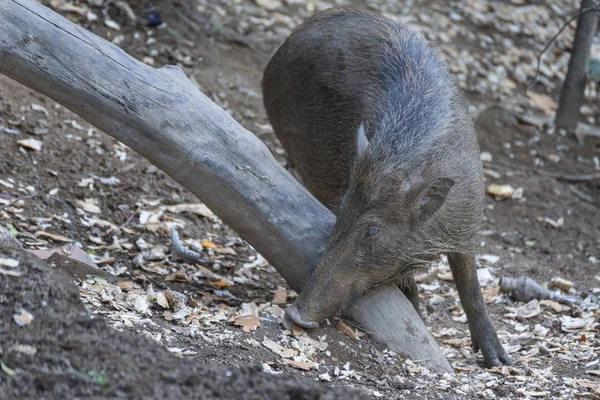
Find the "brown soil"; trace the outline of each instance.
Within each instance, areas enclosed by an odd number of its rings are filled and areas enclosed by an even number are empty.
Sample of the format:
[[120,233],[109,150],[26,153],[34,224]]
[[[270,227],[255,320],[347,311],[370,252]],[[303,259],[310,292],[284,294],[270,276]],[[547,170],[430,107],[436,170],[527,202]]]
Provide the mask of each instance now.
[[[79,299],[79,292],[64,272],[51,268],[34,256],[4,242],[0,246],[0,256],[20,259],[20,277],[0,280],[0,332],[2,336],[1,358],[5,365],[16,371],[14,376],[1,377],[0,398],[11,399],[100,397],[105,398],[146,398],[177,399],[188,398],[217,399],[259,399],[270,398],[293,399],[308,399],[363,398],[360,394],[344,388],[331,388],[311,381],[272,376],[264,373],[255,367],[225,369],[178,358],[145,338],[112,330],[101,318],[92,319]],[[22,328],[13,323],[13,315],[21,309],[29,311],[36,316],[31,324]],[[35,355],[22,351],[24,344],[36,349]]]

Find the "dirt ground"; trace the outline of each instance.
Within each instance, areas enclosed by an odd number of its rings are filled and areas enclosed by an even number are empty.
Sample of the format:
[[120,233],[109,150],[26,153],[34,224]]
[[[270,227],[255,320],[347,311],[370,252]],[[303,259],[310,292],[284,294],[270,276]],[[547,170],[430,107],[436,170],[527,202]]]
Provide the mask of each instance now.
[[[599,173],[600,140],[556,130],[551,123],[574,31],[571,26],[546,55],[534,95],[525,91],[528,81],[535,75],[536,55],[578,3],[551,1],[546,5],[494,1],[414,2],[372,1],[327,2],[266,0],[225,2],[211,1],[128,1],[137,22],[128,17],[127,8],[95,1],[79,4],[76,13],[69,2],[54,0],[46,3],[68,18],[123,48],[128,54],[155,66],[179,64],[194,84],[268,145],[275,157],[285,166],[285,154],[265,117],[260,90],[261,71],[278,44],[310,13],[330,5],[368,6],[415,28],[436,44],[467,95],[476,121],[488,185],[510,185],[515,192],[503,199],[489,195],[485,229],[481,233],[480,277],[491,318],[517,366],[485,371],[480,356],[470,351],[467,323],[446,264],[442,262],[418,278],[424,318],[457,374],[438,376],[380,346],[352,327],[344,329],[335,322],[311,332],[286,332],[278,316],[295,294],[256,252],[208,210],[202,209],[194,196],[136,154],[53,101],[6,78],[0,76],[0,207],[22,196],[49,193],[73,208],[76,225],[70,224],[68,210],[58,202],[29,199],[0,213],[0,224],[12,230],[26,249],[57,248],[71,240],[86,246],[92,261],[114,277],[83,271],[70,278],[62,272],[41,268],[31,259],[18,278],[0,274],[0,338],[0,381],[0,395],[9,398],[139,397],[198,398],[332,398],[363,395],[386,398],[600,398],[600,313],[595,296],[600,292],[600,187],[597,181],[567,182],[563,175]],[[499,277],[525,275],[545,285],[558,276],[573,283],[572,296],[591,295],[580,305],[566,306],[550,301],[517,302],[496,290]],[[180,224],[183,241],[206,257],[202,265],[186,265],[172,257],[168,223]],[[586,98],[582,121],[597,128],[600,123],[600,105],[593,93]],[[164,24],[147,28],[145,10],[154,4]],[[35,315],[31,325],[17,327],[12,318],[23,309]],[[33,150],[20,140],[40,140],[41,150]],[[49,313],[41,310],[40,299],[48,299]],[[183,212],[174,206],[195,204]],[[92,350],[76,344],[94,342]],[[352,391],[327,386],[352,386]]]
[[[20,260],[21,276],[0,281],[0,287],[3,293],[1,314],[3,372],[9,376],[0,386],[0,397],[4,399],[49,398],[130,398],[160,398],[171,399],[194,398],[233,398],[256,399],[273,398],[302,399],[363,398],[358,393],[342,388],[333,389],[310,381],[270,376],[255,367],[225,369],[207,366],[177,357],[142,336],[122,333],[111,329],[100,319],[91,319],[79,298],[79,292],[65,272],[56,270],[43,263],[34,255],[21,253],[15,248],[5,244],[0,246],[0,254]],[[36,316],[26,330],[11,322],[15,310],[32,310]],[[20,293],[21,297],[12,297],[11,293]],[[40,303],[44,303],[44,310],[40,311]]]

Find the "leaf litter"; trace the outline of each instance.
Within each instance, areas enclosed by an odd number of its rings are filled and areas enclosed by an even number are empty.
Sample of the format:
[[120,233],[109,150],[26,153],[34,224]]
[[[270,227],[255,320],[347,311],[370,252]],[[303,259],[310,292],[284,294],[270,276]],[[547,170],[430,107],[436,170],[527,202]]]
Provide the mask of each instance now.
[[[254,250],[221,228],[222,222],[203,204],[170,197],[170,204],[149,196],[136,203],[140,214],[129,222],[114,219],[96,181],[108,186],[120,185],[118,177],[100,178],[87,176],[78,180],[87,194],[75,201],[80,225],[90,233],[89,255],[102,269],[124,279],[116,283],[91,277],[78,281],[81,296],[87,307],[117,328],[142,332],[182,357],[196,357],[202,346],[246,348],[268,350],[269,357],[255,360],[272,373],[287,371],[290,366],[313,379],[368,388],[373,397],[411,396],[429,388],[463,397],[504,398],[517,397],[592,398],[600,396],[598,381],[599,317],[598,303],[590,295],[578,304],[565,305],[549,299],[533,299],[522,303],[499,291],[497,282],[510,262],[495,254],[480,255],[478,276],[484,288],[485,300],[504,311],[498,334],[518,364],[484,371],[469,348],[469,331],[447,263],[437,264],[419,282],[425,307],[453,316],[454,326],[432,326],[432,334],[442,340],[442,349],[455,369],[456,376],[437,375],[420,366],[418,361],[400,359],[394,352],[369,347],[360,332],[342,321],[333,321],[334,327],[323,338],[295,326],[286,331],[281,322],[284,307],[295,297],[281,282],[264,284],[265,277],[274,276],[273,268]],[[436,42],[459,84],[473,93],[494,93],[495,99],[517,113],[533,108],[545,115],[526,114],[536,129],[545,129],[556,108],[555,85],[565,77],[573,28],[557,39],[553,51],[544,56],[537,91],[522,94],[513,92],[533,77],[536,53],[510,38],[517,34],[542,46],[555,32],[561,18],[577,6],[576,2],[549,1],[545,6],[527,4],[521,1],[505,2],[461,0],[448,5],[440,3],[427,10],[414,3],[376,1],[371,5],[397,21],[408,24]],[[222,26],[235,25],[240,34],[281,39],[311,13],[330,5],[324,2],[296,1],[242,1],[237,8],[228,9],[210,2],[199,1],[198,11],[218,15]],[[16,225],[26,247],[43,251],[52,248],[52,242],[66,241],[66,217],[59,213],[34,220],[25,216],[23,203],[0,213]],[[78,15],[89,22],[100,18],[110,31],[124,32],[128,22],[113,20],[92,5],[75,5],[63,0],[54,0],[50,5],[59,11]],[[510,175],[489,170],[487,176],[504,181],[486,185],[491,196],[511,202],[522,199],[523,191]],[[181,226],[184,243],[199,254],[198,262],[188,263],[175,259],[168,245],[170,222]],[[568,215],[542,216],[538,225],[558,230],[567,227]],[[585,289],[598,295],[598,280],[578,292],[556,278],[546,284],[576,295]],[[586,372],[577,378],[565,376],[552,363],[556,360]],[[125,163],[132,158],[127,147],[117,143],[110,151],[110,156]],[[1,186],[30,194],[29,185],[2,177]],[[69,140],[85,132],[83,124],[71,118],[63,120],[73,131]],[[30,110],[48,119],[55,112],[51,107],[31,103]],[[47,146],[37,139],[19,145],[42,154]],[[26,327],[32,320],[24,309],[17,314]],[[370,363],[385,366],[381,370],[359,367]],[[560,164],[563,159],[552,153],[546,158]],[[298,10],[285,14],[284,9],[293,3]],[[458,39],[467,41],[470,46],[454,45]],[[483,162],[492,162],[491,154],[482,155]],[[200,218],[203,230],[192,229]],[[93,142],[93,151],[101,151],[102,146]],[[10,271],[17,266],[4,265],[3,271]],[[486,104],[476,104],[472,107],[480,111]],[[237,290],[254,292],[245,297]],[[266,132],[273,129],[267,124],[261,124]],[[135,258],[135,267],[124,265]]]

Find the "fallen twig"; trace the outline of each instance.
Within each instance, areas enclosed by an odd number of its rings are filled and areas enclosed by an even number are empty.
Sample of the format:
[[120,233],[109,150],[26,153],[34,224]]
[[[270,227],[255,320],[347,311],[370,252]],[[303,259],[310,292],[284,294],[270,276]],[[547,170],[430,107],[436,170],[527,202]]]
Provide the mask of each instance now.
[[136,215],[138,214],[142,207],[142,205],[139,205],[135,211],[123,224],[119,226],[116,232],[117,233],[119,232],[128,225],[129,225]]
[[593,205],[597,205],[598,201],[595,201],[593,197],[587,193],[584,192],[579,189],[573,185],[569,185],[569,190],[573,193],[580,198],[579,199],[585,202],[589,203]]
[[202,256],[198,252],[194,251],[189,248],[184,246],[179,237],[178,231],[175,225],[170,226],[171,231],[172,249],[172,253],[175,257],[187,262],[194,264],[200,264],[202,261]]
[[573,183],[584,182],[588,182],[598,180],[600,180],[600,173],[590,174],[580,174],[582,175],[574,174],[564,174],[545,171],[537,169],[533,170],[539,175],[551,177],[560,180]]

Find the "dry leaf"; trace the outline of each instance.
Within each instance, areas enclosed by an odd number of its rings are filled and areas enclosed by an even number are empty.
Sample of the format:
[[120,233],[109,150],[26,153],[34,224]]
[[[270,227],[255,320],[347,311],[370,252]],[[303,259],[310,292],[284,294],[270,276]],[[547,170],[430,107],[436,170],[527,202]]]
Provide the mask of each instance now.
[[47,110],[44,106],[38,104],[32,103],[31,105],[31,109],[34,111],[42,112],[47,116],[49,116],[49,114]]
[[11,345],[11,350],[14,351],[31,356],[35,355],[37,353],[37,349],[34,347],[30,345],[22,344],[16,344],[12,346]]
[[216,249],[218,246],[214,243],[210,241],[206,240],[207,241],[202,241],[201,243],[204,248],[211,249]]
[[319,376],[319,380],[327,382],[331,382],[332,379],[330,374],[327,372],[320,375]]
[[203,278],[207,278],[212,280],[219,281],[223,279],[223,277],[213,272],[207,268],[201,265],[197,264],[195,266],[198,272],[193,274],[195,275],[193,276],[199,276]]
[[496,286],[489,289],[483,289],[482,292],[484,299],[487,303],[491,303],[495,301],[496,300],[496,296],[498,295],[500,291],[500,286]]
[[535,317],[541,314],[542,310],[537,299],[533,299],[528,303],[516,308],[506,307],[513,312],[505,316],[515,318],[521,318],[526,319]]
[[274,353],[284,358],[290,358],[298,354],[298,351],[294,349],[287,349],[267,338],[265,338],[262,343],[263,345]]
[[130,281],[122,281],[117,283],[117,285],[125,292],[127,292],[135,289],[137,286],[134,282]]
[[68,243],[66,242],[71,242],[73,241],[69,238],[65,236],[57,234],[53,234],[48,232],[43,231],[39,231],[35,233],[35,236],[40,237],[45,237],[57,242],[63,242]]
[[553,115],[558,106],[557,104],[550,96],[543,94],[532,92],[528,92],[527,95],[530,100],[530,105],[535,108],[542,110],[545,114],[550,116]]
[[291,331],[292,335],[297,336],[299,336],[305,334],[305,332],[304,328],[300,326],[295,323],[292,323],[292,327]]
[[219,281],[223,279],[223,277],[213,272],[209,269],[201,265],[197,264],[195,264],[195,268],[197,269],[197,273],[194,273],[194,276],[199,276],[203,278],[207,278],[212,280]]
[[150,303],[148,302],[148,298],[146,294],[141,294],[129,292],[126,296],[126,301],[129,306],[134,310],[142,314],[151,315],[150,307]]
[[479,254],[478,259],[492,265],[499,261],[500,257],[496,255],[488,254],[483,254],[485,255],[480,255]]
[[101,213],[101,209],[98,205],[98,200],[96,199],[91,198],[87,198],[84,200],[77,200],[76,202],[77,206],[84,210],[84,211],[97,214]]
[[246,315],[237,317],[234,321],[234,325],[242,327],[243,331],[247,333],[256,330],[260,325],[260,318],[256,315]]
[[282,5],[281,1],[277,0],[255,0],[256,4],[270,11],[274,10],[278,8]]
[[185,282],[189,282],[192,280],[187,275],[184,269],[181,269],[174,274],[167,275],[164,280],[170,281]]
[[340,332],[353,339],[357,340],[359,337],[355,331],[350,328],[347,324],[340,320],[336,325],[336,327]]
[[551,280],[549,287],[552,288],[557,288],[566,293],[567,293],[573,288],[574,284],[573,282],[559,277],[556,277]]
[[215,248],[214,250],[216,253],[232,255],[237,255],[237,254],[232,248],[222,247],[220,248]]
[[17,142],[21,147],[27,148],[34,151],[40,151],[42,147],[42,142],[38,140],[34,139],[24,139],[26,140],[21,140]]
[[551,307],[554,311],[558,313],[570,309],[570,307],[565,305],[563,305],[555,301],[545,299],[539,301],[539,304],[542,305]]
[[156,301],[161,307],[165,308],[169,308],[169,303],[167,299],[167,297],[164,292],[160,291],[162,292],[158,292],[156,296]]
[[34,317],[32,314],[25,310],[21,309],[19,312],[13,315],[13,319],[16,324],[20,327],[23,327],[29,325],[33,321]]
[[232,284],[234,283],[223,280],[218,280],[220,281],[211,282],[211,284],[219,288],[228,287],[230,287],[234,285]]
[[139,218],[140,224],[145,225],[146,229],[151,232],[156,232],[160,224],[160,220],[163,215],[163,211],[159,209],[156,209],[151,211],[140,211]]
[[556,229],[558,229],[564,225],[564,218],[560,217],[556,220],[547,217],[541,218],[543,217],[538,217],[537,220],[551,226],[552,227]]
[[284,287],[280,286],[279,285],[274,293],[274,294],[272,302],[274,304],[285,304],[287,301],[287,291]]
[[119,31],[121,28],[119,24],[113,20],[107,19],[105,19],[104,22],[105,25],[111,29]]
[[308,371],[312,369],[318,369],[318,363],[310,361],[299,361],[284,359],[283,361],[286,363],[291,365],[299,369],[303,370]]
[[492,274],[488,268],[480,268],[478,269],[477,270],[477,274],[478,280],[480,284],[482,287],[486,287],[494,285],[498,283],[498,278],[492,275]]
[[515,190],[511,185],[505,184],[490,184],[487,189],[487,193],[494,196],[498,199],[508,199],[514,194]]
[[468,347],[470,343],[470,339],[462,338],[455,338],[451,339],[447,339],[443,341],[443,343],[457,348],[463,348]]
[[284,317],[285,311],[282,309],[277,305],[273,305],[266,309],[266,310],[274,316],[280,318]]
[[184,212],[188,212],[204,217],[210,218],[214,218],[215,214],[205,205],[202,203],[196,203],[192,204],[180,204],[166,207],[167,211],[175,214],[179,214]]
[[585,328],[589,324],[595,323],[593,318],[588,319],[586,318],[575,318],[568,316],[561,316],[560,318],[562,325],[563,330],[566,331],[579,330]]
[[492,160],[492,154],[488,152],[481,152],[480,155],[480,160],[483,162],[491,162]]
[[451,270],[446,272],[439,272],[437,276],[438,276],[438,278],[444,281],[451,282],[455,281],[454,280]]

